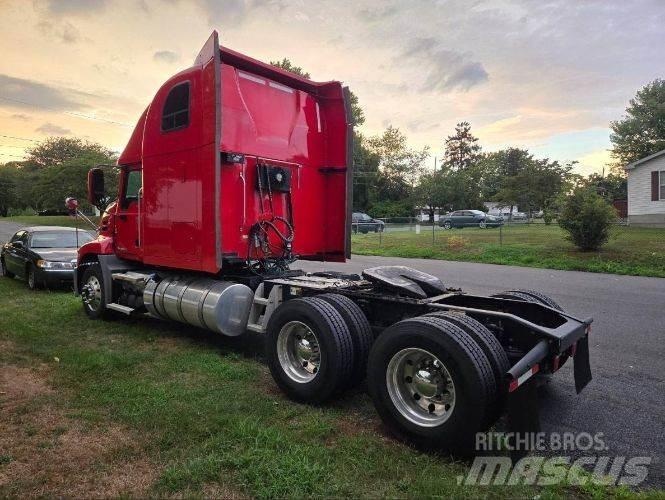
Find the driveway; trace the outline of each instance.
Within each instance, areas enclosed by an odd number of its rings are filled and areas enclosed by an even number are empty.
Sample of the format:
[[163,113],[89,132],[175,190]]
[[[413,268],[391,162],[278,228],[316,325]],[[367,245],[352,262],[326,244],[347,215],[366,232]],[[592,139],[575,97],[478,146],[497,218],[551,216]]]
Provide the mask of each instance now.
[[580,395],[576,395],[571,364],[566,364],[543,391],[541,419],[544,432],[602,432],[609,450],[600,453],[607,456],[652,457],[647,486],[665,487],[665,279],[626,276],[432,260],[361,256],[354,256],[347,264],[297,263],[305,270],[333,269],[354,272],[380,265],[406,265],[437,276],[445,283],[473,293],[488,294],[515,288],[539,290],[553,298],[570,313],[583,317],[593,316],[594,322],[590,340],[592,370],[594,378]]

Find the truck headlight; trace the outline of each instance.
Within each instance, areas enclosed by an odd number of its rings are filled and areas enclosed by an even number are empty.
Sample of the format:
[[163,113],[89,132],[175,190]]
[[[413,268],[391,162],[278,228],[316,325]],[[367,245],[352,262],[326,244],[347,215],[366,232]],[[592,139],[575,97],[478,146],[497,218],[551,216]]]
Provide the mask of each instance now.
[[73,266],[71,262],[62,262],[43,260],[41,259],[37,261],[37,266],[43,269],[60,270],[66,270],[73,269]]

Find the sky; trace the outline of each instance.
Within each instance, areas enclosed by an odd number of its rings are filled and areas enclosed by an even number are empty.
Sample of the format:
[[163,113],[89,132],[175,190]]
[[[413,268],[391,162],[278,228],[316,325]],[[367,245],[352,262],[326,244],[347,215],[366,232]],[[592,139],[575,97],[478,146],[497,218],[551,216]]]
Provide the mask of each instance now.
[[367,119],[360,132],[374,136],[390,125],[401,128],[413,147],[429,146],[434,156],[441,158],[444,138],[453,133],[456,122],[469,121],[485,152],[512,146],[527,148],[536,156],[565,162],[578,160],[577,173],[600,172],[609,161],[609,122],[619,119],[636,91],[650,81],[665,77],[665,0],[401,0],[137,0],[0,0],[0,162],[22,159],[25,148],[51,135],[75,136],[95,141],[121,152],[139,116],[163,81],[190,65],[213,29],[219,30],[221,44],[266,62],[286,57],[320,81],[341,80],[357,94]]

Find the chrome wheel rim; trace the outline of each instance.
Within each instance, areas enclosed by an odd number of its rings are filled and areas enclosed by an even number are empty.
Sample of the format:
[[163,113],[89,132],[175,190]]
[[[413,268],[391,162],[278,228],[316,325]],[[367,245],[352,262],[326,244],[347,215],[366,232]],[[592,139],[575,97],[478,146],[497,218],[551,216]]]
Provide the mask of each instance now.
[[446,229],[450,229],[452,227],[451,224],[452,223],[447,222],[445,224],[444,222],[443,228]]
[[94,311],[98,310],[102,302],[102,298],[101,283],[95,275],[89,277],[86,283],[82,289],[82,297],[83,301],[90,310]]
[[487,222],[484,221],[480,222],[479,226],[481,227],[479,228],[486,228],[486,223]]
[[289,378],[298,383],[307,383],[314,379],[320,370],[321,358],[319,342],[317,337],[309,326],[299,321],[289,321],[281,328],[277,340],[277,353],[279,362],[283,370]]
[[389,395],[395,407],[405,419],[417,425],[425,427],[432,427],[440,425],[447,421],[453,413],[456,399],[454,382],[446,366],[433,354],[425,350],[417,348],[406,348],[396,353],[389,362],[386,373],[386,382]]

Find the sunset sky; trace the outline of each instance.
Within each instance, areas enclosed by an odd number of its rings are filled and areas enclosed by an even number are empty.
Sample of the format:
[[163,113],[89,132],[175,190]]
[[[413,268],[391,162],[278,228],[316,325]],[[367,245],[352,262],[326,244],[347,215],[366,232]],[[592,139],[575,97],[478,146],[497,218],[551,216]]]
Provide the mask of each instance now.
[[578,173],[598,172],[609,159],[609,121],[620,118],[629,100],[641,86],[658,77],[665,77],[665,0],[509,0],[491,1],[451,0],[433,1],[323,0],[154,0],[134,1],[88,0],[0,1],[0,162],[21,159],[25,148],[50,135],[77,136],[97,141],[115,150],[121,151],[138,117],[164,79],[189,66],[212,30],[217,29],[224,45],[264,61],[287,57],[310,72],[314,80],[342,79],[358,96],[367,118],[361,132],[374,135],[391,124],[404,130],[414,148],[428,145],[440,158],[444,138],[451,133],[456,122],[468,120],[486,152],[510,146],[526,147],[536,155],[564,161],[579,160]]

